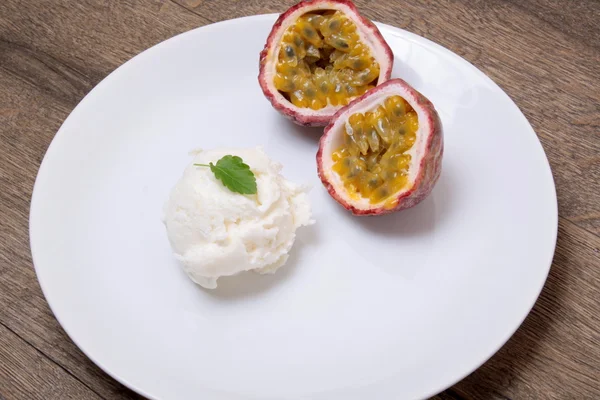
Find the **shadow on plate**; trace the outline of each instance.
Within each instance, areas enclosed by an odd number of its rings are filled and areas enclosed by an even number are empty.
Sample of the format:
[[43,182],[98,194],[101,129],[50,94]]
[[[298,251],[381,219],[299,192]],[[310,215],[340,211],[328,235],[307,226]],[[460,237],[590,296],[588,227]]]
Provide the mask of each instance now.
[[324,127],[307,127],[298,125],[292,122],[293,121],[286,120],[285,128],[286,132],[282,132],[282,134],[290,134],[300,138],[300,139],[308,141],[314,144],[318,144],[318,142],[323,133]]
[[353,217],[352,221],[358,225],[376,235],[388,237],[392,236],[403,237],[410,237],[426,235],[431,233],[437,225],[441,224],[451,211],[453,204],[453,196],[456,185],[453,184],[454,179],[452,169],[443,167],[441,175],[431,194],[427,198],[417,205],[409,209],[394,213],[385,215],[368,217]]
[[[397,57],[394,57],[394,64],[395,68],[393,69],[391,79],[396,78],[401,78],[412,86],[416,88],[421,87],[422,80],[419,74],[416,70],[406,63]],[[398,70],[396,73],[396,69]]]
[[317,230],[313,226],[301,227],[297,232],[296,240],[290,252],[286,264],[273,274],[261,274],[253,272],[244,272],[237,275],[219,278],[217,288],[213,290],[203,290],[209,295],[215,299],[226,301],[233,301],[242,300],[259,295],[280,284],[284,281],[288,279],[293,275],[302,256],[302,251],[308,246],[313,246],[318,243]]

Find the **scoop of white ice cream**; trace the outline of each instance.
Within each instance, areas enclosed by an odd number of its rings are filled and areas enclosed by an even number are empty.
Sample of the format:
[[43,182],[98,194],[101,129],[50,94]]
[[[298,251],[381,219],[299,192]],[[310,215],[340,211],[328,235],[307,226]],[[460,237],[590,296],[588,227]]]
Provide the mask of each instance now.
[[[233,275],[242,271],[255,270],[261,273],[273,273],[285,263],[296,236],[295,232],[298,227],[312,224],[310,206],[305,188],[288,181],[280,174],[281,164],[271,161],[261,147],[246,149],[228,149],[197,152],[195,157],[173,189],[164,207],[163,219],[175,257],[181,262],[185,271],[194,282],[206,288],[216,288],[218,277]],[[257,195],[244,195],[232,192],[219,181],[209,168],[193,165],[215,163],[222,157],[229,154],[241,157],[250,167],[257,180]]]

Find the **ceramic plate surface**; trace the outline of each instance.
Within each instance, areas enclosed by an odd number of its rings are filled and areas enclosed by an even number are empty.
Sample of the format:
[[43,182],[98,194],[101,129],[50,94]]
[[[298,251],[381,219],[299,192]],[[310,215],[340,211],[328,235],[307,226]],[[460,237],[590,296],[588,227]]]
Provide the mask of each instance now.
[[[427,40],[397,28],[379,25],[396,56],[393,77],[402,77],[429,98],[439,111],[445,129],[445,150],[442,175],[431,196],[415,208],[385,217],[354,218],[330,198],[317,177],[315,158],[319,130],[297,127],[278,114],[264,98],[257,81],[259,55],[276,15],[264,15],[219,23],[181,34],[138,55],[107,77],[77,106],[56,135],[39,170],[31,205],[30,228],[32,253],[39,281],[53,312],[70,337],[96,364],[122,383],[148,397],[158,399],[244,400],[248,399],[381,400],[424,398],[444,389],[480,366],[509,339],[533,306],[549,272],[557,234],[557,202],[552,176],[545,154],[531,126],[509,97],[481,72],[455,54]],[[190,281],[173,258],[161,218],[162,205],[188,162],[191,149],[263,145],[268,155],[284,164],[283,174],[291,180],[312,185],[311,198],[316,225],[301,229],[287,265],[272,277],[249,274],[220,280],[217,291],[203,290]]]

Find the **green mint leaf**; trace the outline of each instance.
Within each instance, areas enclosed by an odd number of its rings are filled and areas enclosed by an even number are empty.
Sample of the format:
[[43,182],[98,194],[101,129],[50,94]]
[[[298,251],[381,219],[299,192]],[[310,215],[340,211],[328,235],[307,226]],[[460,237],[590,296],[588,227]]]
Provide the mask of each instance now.
[[221,180],[224,185],[233,192],[244,194],[257,194],[257,186],[255,176],[248,165],[247,166],[239,156],[226,155],[213,164],[212,161],[209,165],[201,164],[194,164],[198,166],[205,166],[209,167],[217,179]]

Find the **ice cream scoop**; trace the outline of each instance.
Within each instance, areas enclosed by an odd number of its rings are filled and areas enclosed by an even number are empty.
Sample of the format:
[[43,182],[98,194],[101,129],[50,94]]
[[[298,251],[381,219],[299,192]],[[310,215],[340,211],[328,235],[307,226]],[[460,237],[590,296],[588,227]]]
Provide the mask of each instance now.
[[[306,187],[287,181],[281,174],[282,165],[269,159],[261,147],[242,149],[224,149],[196,152],[194,158],[172,190],[164,206],[163,220],[175,256],[191,279],[198,284],[209,289],[217,288],[218,277],[234,275],[240,272],[252,270],[262,273],[273,273],[287,261],[289,252],[293,246],[298,228],[313,223]],[[256,179],[257,193],[249,195],[239,194],[226,187],[215,175],[211,169],[197,164],[213,164],[226,155],[238,156],[249,166]]]

